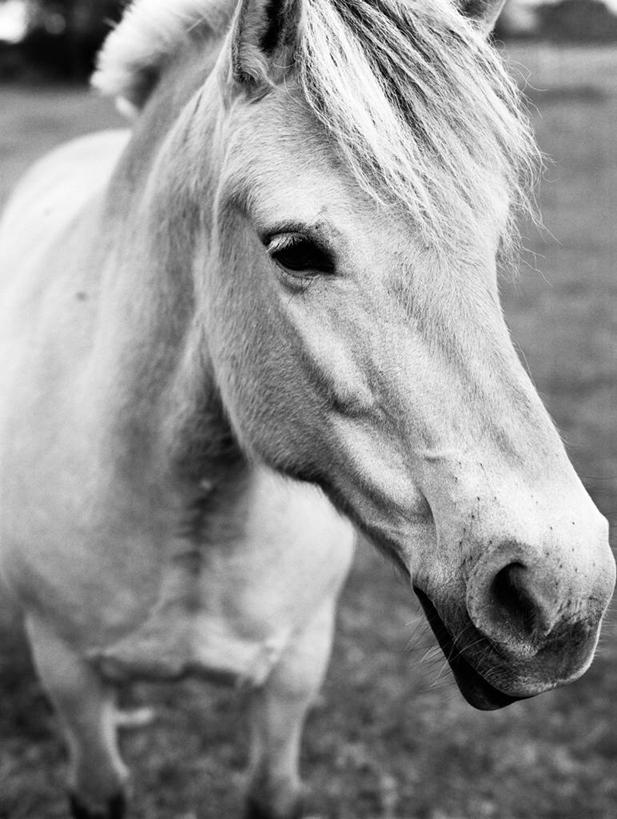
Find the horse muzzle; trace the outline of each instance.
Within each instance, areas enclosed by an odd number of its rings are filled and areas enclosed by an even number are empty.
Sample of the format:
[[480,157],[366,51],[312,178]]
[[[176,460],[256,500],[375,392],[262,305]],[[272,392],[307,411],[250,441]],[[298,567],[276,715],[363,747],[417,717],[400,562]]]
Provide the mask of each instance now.
[[[440,606],[418,587],[414,587],[428,621],[449,664],[461,693],[472,706],[481,710],[497,710],[522,699],[526,699],[578,679],[591,664],[598,639],[601,615],[596,612],[579,619],[563,619],[553,624],[551,628],[539,628],[535,620],[528,614],[526,619],[519,613],[511,616],[510,627],[516,638],[500,639],[479,629],[467,611],[448,605]],[[522,633],[521,622],[525,623],[528,629],[526,636]]]

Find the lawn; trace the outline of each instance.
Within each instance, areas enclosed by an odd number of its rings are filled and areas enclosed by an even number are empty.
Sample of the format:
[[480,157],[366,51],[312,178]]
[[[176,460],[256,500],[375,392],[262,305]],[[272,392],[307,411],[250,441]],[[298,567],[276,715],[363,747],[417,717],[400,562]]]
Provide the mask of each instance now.
[[[577,684],[492,714],[477,713],[464,703],[439,658],[422,659],[432,641],[409,594],[389,566],[366,547],[361,550],[343,599],[333,662],[323,694],[311,716],[306,734],[303,769],[314,794],[315,813],[327,819],[604,819],[617,816],[617,630],[614,617],[606,626],[601,651],[591,671]],[[540,198],[546,230],[525,229],[526,251],[518,278],[501,283],[506,311],[517,345],[567,442],[572,459],[602,511],[617,524],[617,275],[617,51],[524,47],[508,53],[516,73],[527,80],[540,145],[549,159]],[[158,720],[151,728],[125,738],[124,753],[134,773],[134,818],[139,819],[232,819],[239,814],[241,773],[246,754],[242,701],[225,691],[187,682],[176,687],[138,688],[132,697],[157,702]],[[59,819],[66,816],[62,789],[63,751],[55,730],[55,720],[33,675],[16,627],[6,615],[0,625],[0,819]],[[107,104],[74,90],[0,88],[0,202],[31,159],[65,138],[117,120]]]

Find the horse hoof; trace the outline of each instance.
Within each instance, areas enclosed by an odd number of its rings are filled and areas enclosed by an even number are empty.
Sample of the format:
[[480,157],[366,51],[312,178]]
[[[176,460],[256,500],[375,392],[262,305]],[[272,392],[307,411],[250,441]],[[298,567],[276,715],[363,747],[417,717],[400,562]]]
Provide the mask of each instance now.
[[284,814],[276,813],[269,809],[261,805],[253,798],[249,797],[247,803],[244,819],[302,819],[305,815],[302,800],[299,799],[292,809]]
[[92,810],[84,805],[77,796],[71,794],[69,798],[72,819],[125,819],[126,813],[126,797],[121,793],[109,800],[105,808]]

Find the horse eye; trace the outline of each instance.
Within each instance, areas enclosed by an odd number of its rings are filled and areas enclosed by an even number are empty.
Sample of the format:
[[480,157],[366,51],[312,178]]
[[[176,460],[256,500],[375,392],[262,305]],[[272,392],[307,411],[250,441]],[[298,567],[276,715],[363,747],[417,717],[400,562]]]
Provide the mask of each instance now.
[[301,274],[305,276],[309,275],[330,274],[334,273],[335,267],[334,260],[330,252],[305,235],[299,234],[282,234],[266,239],[265,244],[272,259],[285,270],[296,275]]

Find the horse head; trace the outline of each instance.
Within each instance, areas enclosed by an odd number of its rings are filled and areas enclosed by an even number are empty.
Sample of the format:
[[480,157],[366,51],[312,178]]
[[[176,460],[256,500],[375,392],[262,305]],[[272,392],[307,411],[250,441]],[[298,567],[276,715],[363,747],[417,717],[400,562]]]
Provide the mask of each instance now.
[[525,197],[525,177],[536,152],[514,87],[484,36],[495,4],[477,4],[481,20],[462,16],[450,3],[388,3],[306,0],[277,4],[247,0],[241,4],[215,69],[196,102],[185,147],[200,185],[191,187],[195,205],[214,196],[215,208],[202,217],[202,258],[194,270],[196,292],[207,293],[200,306],[207,358],[233,431],[247,453],[290,477],[315,483],[409,577],[466,698],[479,708],[495,708],[578,678],[590,664],[616,575],[605,523],[574,472],[555,429],[514,350],[499,304],[497,267],[513,235],[513,215]]

